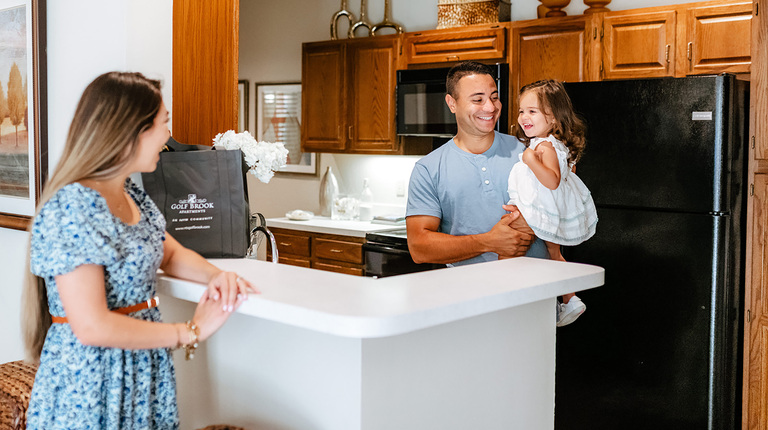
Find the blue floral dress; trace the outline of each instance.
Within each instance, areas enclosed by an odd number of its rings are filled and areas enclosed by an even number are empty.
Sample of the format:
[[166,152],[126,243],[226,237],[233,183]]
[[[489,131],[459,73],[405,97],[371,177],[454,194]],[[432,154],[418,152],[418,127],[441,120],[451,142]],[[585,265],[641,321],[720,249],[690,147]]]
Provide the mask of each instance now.
[[[167,348],[135,350],[88,346],[79,343],[68,324],[52,324],[45,340],[27,414],[27,429],[177,429],[179,424],[176,400],[175,373],[170,352]],[[125,189],[136,203],[141,213],[140,221],[134,225],[127,225],[111,214],[106,202],[97,191],[75,183],[63,187],[43,207],[33,222],[31,233],[31,271],[45,280],[50,314],[56,316],[65,316],[56,285],[55,276],[71,272],[80,265],[93,264],[104,266],[107,306],[112,309],[133,305],[151,299],[156,294],[156,272],[162,260],[165,235],[165,219],[146,193],[128,179]],[[132,318],[160,322],[161,318],[157,307],[133,313]]]

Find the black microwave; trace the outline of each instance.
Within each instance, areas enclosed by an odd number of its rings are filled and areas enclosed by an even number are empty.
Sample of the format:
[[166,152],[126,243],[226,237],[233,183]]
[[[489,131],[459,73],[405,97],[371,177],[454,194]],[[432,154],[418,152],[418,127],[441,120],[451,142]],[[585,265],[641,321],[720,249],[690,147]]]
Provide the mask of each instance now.
[[[450,110],[445,102],[446,88],[445,82],[449,68],[433,68],[429,69],[397,70],[396,107],[396,114],[397,134],[403,136],[419,136],[452,137],[458,132],[454,114]],[[493,70],[499,92],[499,97],[502,102],[502,110],[495,130],[508,134],[509,72],[508,64],[495,64],[490,66]]]

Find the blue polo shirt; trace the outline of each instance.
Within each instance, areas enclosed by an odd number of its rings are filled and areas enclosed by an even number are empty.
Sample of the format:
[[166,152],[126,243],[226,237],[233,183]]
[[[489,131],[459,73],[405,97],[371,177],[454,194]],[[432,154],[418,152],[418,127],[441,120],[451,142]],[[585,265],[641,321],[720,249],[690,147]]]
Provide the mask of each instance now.
[[[525,147],[516,137],[495,132],[493,144],[487,151],[481,154],[473,154],[461,150],[452,139],[417,162],[414,167],[409,184],[406,216],[425,215],[440,218],[441,222],[438,231],[456,236],[478,234],[488,232],[506,212],[502,208],[509,200],[507,186],[509,173]],[[525,256],[541,258],[549,258],[545,244],[537,238]],[[498,254],[489,252],[473,258],[454,263],[452,265],[459,265],[498,260]]]

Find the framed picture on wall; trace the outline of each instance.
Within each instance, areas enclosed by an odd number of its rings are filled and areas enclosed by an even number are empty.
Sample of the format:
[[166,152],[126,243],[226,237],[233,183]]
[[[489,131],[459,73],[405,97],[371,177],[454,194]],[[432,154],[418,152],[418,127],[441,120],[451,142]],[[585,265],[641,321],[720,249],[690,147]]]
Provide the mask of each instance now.
[[238,83],[238,133],[248,130],[249,112],[248,106],[249,104],[249,84],[248,80],[239,80]]
[[35,211],[47,173],[46,99],[45,32],[45,0],[2,0],[0,6],[0,50],[0,137],[0,227],[19,229],[26,229]]
[[287,165],[279,169],[276,173],[318,174],[318,157],[316,153],[305,153],[301,151],[301,83],[288,83],[286,84],[256,84],[257,92],[256,104],[257,130],[256,139],[260,141],[282,142],[289,152]]

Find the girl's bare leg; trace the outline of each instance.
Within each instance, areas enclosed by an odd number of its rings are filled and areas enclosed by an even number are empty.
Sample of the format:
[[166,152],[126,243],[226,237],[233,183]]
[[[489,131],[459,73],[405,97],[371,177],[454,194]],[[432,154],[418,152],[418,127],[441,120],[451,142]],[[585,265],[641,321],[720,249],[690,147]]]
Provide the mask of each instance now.
[[[544,241],[546,245],[550,258],[550,259],[560,261],[566,261],[561,253],[561,246],[558,244],[552,242]],[[571,293],[562,295],[563,303],[568,303],[571,298],[575,296],[575,293]]]

